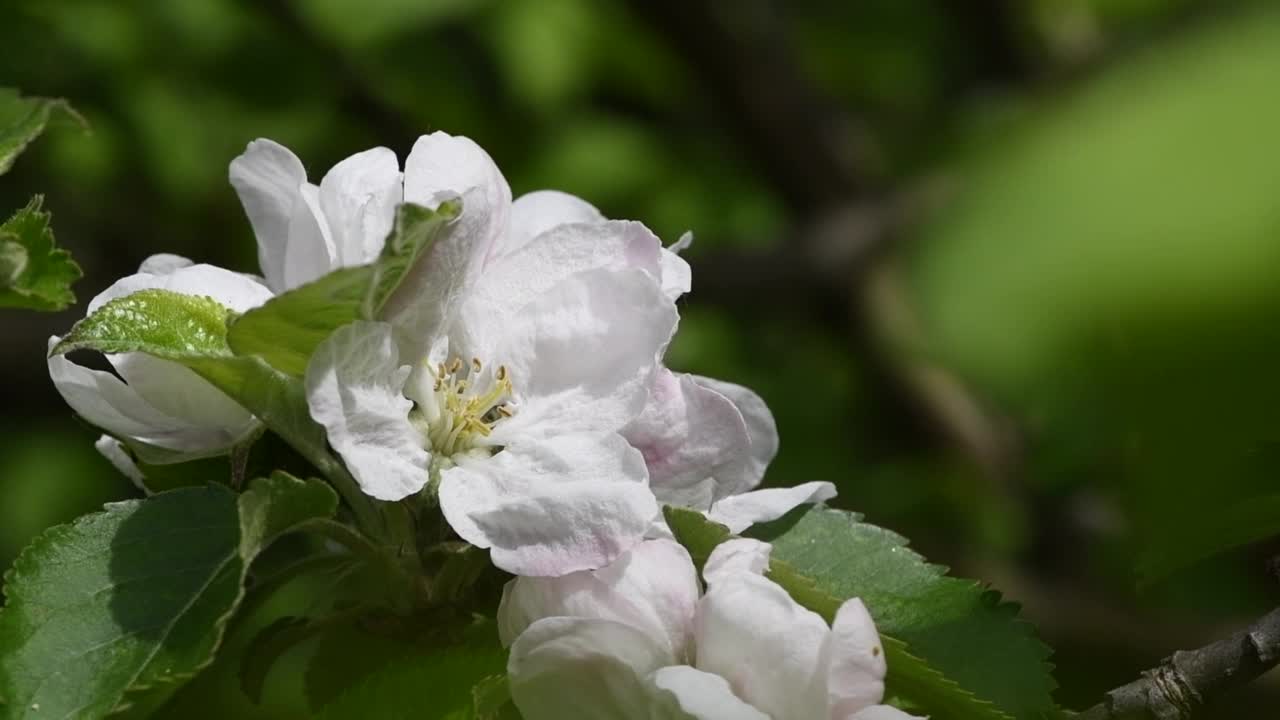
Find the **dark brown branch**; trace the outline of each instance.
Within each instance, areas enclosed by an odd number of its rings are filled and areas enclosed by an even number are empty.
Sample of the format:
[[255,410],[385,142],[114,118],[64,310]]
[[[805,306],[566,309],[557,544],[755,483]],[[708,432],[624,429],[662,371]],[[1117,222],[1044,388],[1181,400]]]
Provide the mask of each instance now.
[[1145,672],[1140,679],[1108,692],[1104,701],[1076,716],[1076,720],[1191,720],[1200,709],[1225,691],[1251,681],[1280,663],[1280,609],[1272,611],[1245,630],[1196,650],[1177,652],[1157,667]]

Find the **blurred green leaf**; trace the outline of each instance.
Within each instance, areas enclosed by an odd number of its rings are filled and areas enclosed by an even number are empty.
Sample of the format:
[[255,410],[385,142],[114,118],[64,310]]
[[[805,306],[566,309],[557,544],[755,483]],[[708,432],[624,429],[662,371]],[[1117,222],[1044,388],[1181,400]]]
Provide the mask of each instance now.
[[506,653],[493,637],[490,645],[478,639],[461,644],[420,647],[369,675],[328,704],[317,716],[323,720],[359,717],[374,717],[389,720],[468,720],[474,717],[473,687],[487,678],[505,671]]
[[1280,535],[1280,494],[1271,494],[1224,507],[1207,507],[1192,520],[1179,526],[1181,531],[1162,534],[1148,543],[1140,555],[1138,568],[1140,581],[1144,584],[1157,582],[1172,573],[1223,552],[1255,542]]
[[11,168],[16,157],[43,132],[51,120],[66,119],[85,127],[84,121],[65,100],[33,97],[22,98],[16,89],[0,87],[0,176]]
[[6,605],[0,616],[0,690],[14,718],[104,716],[124,700],[126,692],[180,685],[209,663],[221,640],[225,625],[243,595],[242,585],[249,563],[276,538],[310,519],[333,514],[337,498],[326,484],[279,474],[257,481],[240,497],[220,485],[180,489],[138,500],[108,505],[105,511],[47,531],[24,551],[5,578]]
[[[802,604],[831,621],[843,600],[857,596],[866,603],[881,632],[888,663],[887,690],[893,698],[941,717],[964,719],[1040,718],[1055,711],[1050,694],[1054,685],[1045,662],[1049,650],[1031,636],[1029,626],[1015,620],[1010,612],[992,605],[976,583],[945,577],[939,567],[929,565],[905,547],[901,538],[885,530],[859,522],[854,513],[816,507],[799,511],[748,533],[775,545],[768,574]],[[731,537],[726,528],[693,511],[666,508],[666,521],[700,566],[715,546]],[[919,647],[902,636],[924,641]]]
[[70,286],[81,277],[82,272],[68,252],[55,246],[53,233],[49,223],[51,215],[41,210],[42,196],[34,196],[26,207],[18,211],[0,226],[0,308],[13,307],[50,311],[60,310],[74,303],[76,298]]
[[227,339],[231,348],[239,355],[260,355],[273,366],[291,375],[302,376],[314,349],[336,329],[357,319],[374,319],[409,270],[418,260],[428,261],[427,252],[443,230],[461,212],[458,202],[448,202],[434,211],[408,203],[398,206],[395,224],[377,261],[369,265],[340,269],[315,281],[276,296],[263,305],[246,313],[232,323]]

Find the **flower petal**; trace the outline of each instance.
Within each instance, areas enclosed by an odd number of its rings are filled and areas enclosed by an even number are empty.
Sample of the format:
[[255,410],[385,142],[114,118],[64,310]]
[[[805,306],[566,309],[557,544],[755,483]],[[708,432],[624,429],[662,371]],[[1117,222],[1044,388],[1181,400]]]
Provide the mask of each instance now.
[[656,364],[674,330],[679,315],[652,278],[640,271],[629,269],[618,271],[594,270],[570,276],[506,321],[487,313],[485,304],[468,302],[462,318],[470,334],[458,342],[459,348],[486,359],[491,365],[506,364],[513,386],[515,414],[498,424],[490,441],[505,445],[523,438],[575,432],[606,432],[620,430],[635,418],[643,408]]
[[679,712],[675,714],[664,713],[660,708],[656,713],[659,718],[691,718],[697,720],[770,720],[770,717],[734,695],[727,681],[721,676],[705,672],[685,665],[660,668],[651,677],[651,681],[658,690],[655,694],[659,707],[666,705]]
[[159,289],[184,294],[210,297],[229,309],[242,313],[263,304],[273,296],[271,291],[249,276],[206,264],[197,264],[174,269],[165,273],[154,273],[142,272],[121,278],[91,300],[87,308],[90,314],[109,301],[147,289]]
[[330,444],[341,456],[364,492],[378,499],[396,501],[418,492],[427,483],[429,455],[423,448],[423,439],[408,418],[413,403],[401,393],[410,368],[401,365],[390,326],[383,323],[359,321],[338,329],[317,348],[307,368],[306,379],[307,400],[312,417],[326,428]]
[[744,418],[751,440],[751,449],[742,486],[737,492],[743,492],[757,486],[763,478],[767,467],[777,453],[779,444],[776,424],[772,415],[762,398],[753,391],[743,386],[702,376],[694,375],[694,379],[698,384],[722,394],[735,404]]
[[703,575],[709,586],[740,575],[763,576],[768,568],[772,549],[770,544],[753,539],[737,538],[720,543],[710,554],[703,568]]
[[926,720],[928,719],[909,714],[897,708],[887,705],[874,705],[846,716],[831,715],[832,720]]
[[319,203],[330,228],[339,267],[369,263],[377,258],[394,223],[395,208],[403,198],[403,183],[398,160],[394,152],[384,147],[378,147],[355,154],[339,162],[322,179],[319,189]]
[[443,514],[453,529],[465,540],[481,548],[491,548],[491,558],[496,566],[517,575],[558,576],[579,570],[600,568],[610,563],[639,541],[659,508],[648,489],[642,457],[618,435],[568,435],[507,447],[490,458],[460,458],[458,466],[442,471],[438,497]]
[[446,320],[453,316],[457,302],[472,285],[494,243],[505,232],[511,203],[510,189],[492,159],[470,139],[437,132],[419,138],[406,160],[404,175],[404,201],[435,208],[445,200],[462,198],[462,213],[440,236],[408,272],[383,309],[383,318],[395,325],[399,345],[407,357],[423,357],[431,343],[445,328]]
[[659,261],[660,241],[641,223],[626,221],[608,221],[592,224],[558,225],[546,231],[518,249],[486,265],[474,288],[475,298],[467,300],[471,306],[483,306],[487,314],[501,319],[515,314],[574,275],[591,270],[603,269],[620,270],[631,268],[640,270],[657,280],[661,272]]
[[837,490],[831,482],[815,481],[791,487],[757,490],[725,498],[714,503],[708,514],[709,519],[727,526],[731,533],[740,533],[753,524],[775,520],[801,505],[826,501],[836,496]]
[[129,479],[137,488],[145,493],[149,492],[145,485],[145,477],[124,445],[114,437],[104,434],[94,444],[95,449],[123,475]]
[[139,273],[154,274],[166,274],[194,265],[193,261],[180,255],[165,253],[158,253],[150,256],[143,261],[139,268]]
[[318,226],[297,221],[299,208],[306,209],[300,190],[306,183],[306,172],[300,160],[284,146],[267,139],[259,139],[250,143],[244,153],[231,162],[229,178],[239,197],[253,228],[258,244],[260,266],[270,288],[279,292],[289,287],[286,281],[286,253],[291,246],[306,245],[310,252],[323,251],[323,244]]
[[299,189],[299,195],[294,207],[284,257],[283,288],[276,288],[277,292],[294,288],[320,278],[339,265],[336,248],[327,222],[322,213],[318,186],[305,182]]
[[516,199],[512,205],[509,230],[490,253],[490,263],[501,257],[519,249],[539,235],[559,225],[600,223],[606,220],[599,210],[586,201],[571,194],[553,190],[541,190],[528,193]]
[[[62,354],[47,358],[48,369],[55,387],[72,409],[88,422],[117,436],[132,438],[192,457],[206,455],[228,449],[240,438],[221,428],[200,426],[165,414],[143,399],[135,390],[111,373],[82,367]],[[50,350],[61,339],[55,336],[48,341]]]
[[667,663],[684,662],[692,634],[692,619],[700,592],[696,571],[688,552],[676,542],[669,540],[648,540],[640,543],[609,565],[595,571],[581,571],[554,578],[520,577],[507,583],[498,612],[499,633],[504,644],[509,644],[532,623],[545,617],[564,616],[612,620],[633,626],[659,641],[668,654]]
[[646,678],[663,664],[665,654],[646,634],[628,625],[607,620],[559,617],[540,620],[529,627],[512,645],[507,668],[513,702],[525,720],[562,720],[571,707],[573,717],[619,720],[650,720],[650,688]]
[[687,505],[690,500],[706,493],[705,480],[722,478],[737,480],[743,474],[742,461],[749,454],[750,442],[742,416],[732,402],[719,393],[701,386],[688,375],[678,375],[662,367],[655,374],[644,410],[621,434],[644,455],[650,476],[650,486],[660,503],[689,506],[705,511],[710,507],[710,500],[721,495],[712,486],[706,504]]
[[853,598],[842,604],[836,615],[830,632],[822,649],[822,662],[826,669],[826,683],[831,717],[839,719],[851,716],[861,710],[880,703],[884,694],[884,679],[887,669],[885,657],[878,633],[870,614],[859,599]]
[[696,668],[724,676],[736,695],[774,718],[817,718],[826,716],[825,679],[820,672],[820,650],[829,630],[820,616],[798,605],[780,586],[761,576],[743,573],[719,580],[710,586],[700,603],[695,619]]

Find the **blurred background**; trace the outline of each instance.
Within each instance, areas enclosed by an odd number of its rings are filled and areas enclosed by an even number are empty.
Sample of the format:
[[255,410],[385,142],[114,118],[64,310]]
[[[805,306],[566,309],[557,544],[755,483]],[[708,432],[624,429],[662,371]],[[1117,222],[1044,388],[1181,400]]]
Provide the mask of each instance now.
[[[135,491],[92,451],[97,433],[70,415],[48,380],[43,359],[46,336],[66,331],[91,297],[154,252],[171,252],[244,271],[256,270],[253,236],[227,180],[227,164],[255,136],[275,138],[303,157],[313,181],[346,155],[379,144],[405,155],[417,134],[438,129],[471,136],[492,154],[517,194],[550,186],[583,196],[611,216],[643,220],[669,243],[692,229],[695,277],[670,365],[755,387],[775,412],[783,442],[769,484],[831,479],[841,487],[837,503],[908,536],[923,554],[1014,598],[1056,651],[1061,704],[1082,708],[1177,648],[1203,645],[1277,605],[1280,520],[1280,16],[1280,3],[1222,0],[741,0],[172,0],[7,0],[0,11],[0,84],[71,100],[93,128],[48,133],[0,181],[0,208],[19,208],[33,192],[44,192],[58,238],[85,267],[77,309],[58,315],[0,314],[0,565],[6,566],[34,533]],[[1214,718],[1275,718],[1280,680],[1274,673],[1216,707]]]

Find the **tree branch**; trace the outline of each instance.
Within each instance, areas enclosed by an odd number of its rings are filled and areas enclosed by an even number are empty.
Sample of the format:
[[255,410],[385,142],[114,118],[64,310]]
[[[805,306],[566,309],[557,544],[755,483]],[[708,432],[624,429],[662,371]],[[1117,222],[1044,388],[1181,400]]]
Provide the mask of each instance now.
[[1227,690],[1251,681],[1280,663],[1280,609],[1275,609],[1245,630],[1196,650],[1176,652],[1157,667],[1143,673],[1142,678],[1108,692],[1104,701],[1077,715],[1075,720],[1191,720],[1204,705]]

